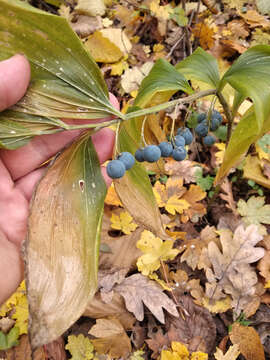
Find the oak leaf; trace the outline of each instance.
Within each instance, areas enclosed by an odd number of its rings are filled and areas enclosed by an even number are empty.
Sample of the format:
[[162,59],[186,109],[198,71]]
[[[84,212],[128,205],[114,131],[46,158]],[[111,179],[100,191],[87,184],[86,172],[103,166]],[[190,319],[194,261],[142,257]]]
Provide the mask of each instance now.
[[237,205],[239,214],[243,217],[244,222],[247,224],[254,224],[259,225],[260,223],[269,224],[270,224],[270,205],[264,205],[265,203],[265,197],[259,197],[253,196],[249,198],[247,202],[246,202],[242,199],[239,200]]
[[112,228],[117,230],[121,230],[124,234],[129,235],[139,226],[132,221],[133,219],[131,215],[127,212],[126,211],[122,211],[119,216],[117,214],[113,213],[112,212],[111,221],[111,226]]
[[126,333],[124,328],[119,320],[115,318],[109,319],[97,319],[96,324],[90,329],[89,334],[94,336],[98,339],[93,339],[92,342],[96,351],[100,354],[107,354],[114,358],[118,358],[126,356],[127,354],[131,352],[131,345],[130,340]]
[[149,231],[144,230],[139,241],[137,242],[137,246],[144,254],[138,258],[137,263],[138,270],[144,275],[148,275],[159,269],[160,265],[161,265],[161,261],[173,260],[178,254],[179,250],[173,248],[173,241],[169,240],[164,241],[157,237]]
[[177,308],[175,304],[167,295],[163,293],[162,288],[155,282],[140,274],[135,274],[128,277],[120,284],[114,287],[114,291],[115,291],[122,295],[124,298],[127,310],[133,313],[137,319],[137,320],[142,321],[144,317],[144,309],[143,304],[147,306],[147,307],[151,312],[160,322],[164,324],[165,320],[163,310],[163,308],[167,310],[170,314],[177,317],[178,313]]
[[230,294],[232,298],[232,307],[237,315],[250,301],[256,290],[255,286],[258,280],[255,270],[249,264],[256,262],[264,256],[264,249],[259,247],[254,247],[263,237],[259,234],[257,225],[251,225],[245,229],[241,224],[236,230],[234,234],[229,230],[219,230],[220,238],[221,250],[216,243],[212,242],[208,243],[207,254],[208,258],[212,265],[211,268],[206,269],[206,276],[208,281],[206,284],[206,296],[212,300],[219,300],[224,298]]
[[218,348],[216,348],[216,351],[214,355],[216,360],[236,360],[240,354],[239,347],[237,344],[235,344],[231,346],[230,347],[224,355],[222,351],[222,350]]
[[69,350],[72,356],[71,360],[90,360],[94,358],[93,352],[94,348],[89,338],[85,337],[85,336],[81,334],[77,336],[73,335],[68,336],[68,342],[66,346],[65,345],[65,349]]

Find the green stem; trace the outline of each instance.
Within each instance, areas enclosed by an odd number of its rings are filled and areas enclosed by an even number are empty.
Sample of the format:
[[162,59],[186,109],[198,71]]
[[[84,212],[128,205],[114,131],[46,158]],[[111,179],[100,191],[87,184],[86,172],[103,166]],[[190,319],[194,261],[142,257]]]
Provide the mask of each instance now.
[[123,120],[127,120],[138,117],[158,112],[165,109],[178,104],[185,103],[193,102],[193,101],[203,97],[216,94],[216,89],[211,89],[203,91],[191,95],[187,97],[174,100],[167,102],[151,107],[126,114]]
[[228,122],[228,129],[226,143],[226,147],[227,147],[231,136],[233,120],[232,112],[231,111],[229,105],[221,92],[218,91],[217,94],[217,96],[224,110],[224,112]]

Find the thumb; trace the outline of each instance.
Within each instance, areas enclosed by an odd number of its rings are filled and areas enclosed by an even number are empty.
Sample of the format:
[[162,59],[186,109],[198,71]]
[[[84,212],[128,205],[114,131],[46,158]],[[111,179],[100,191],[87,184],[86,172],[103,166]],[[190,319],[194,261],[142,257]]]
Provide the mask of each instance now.
[[0,62],[0,111],[4,110],[17,102],[22,98],[26,91],[30,80],[30,75],[31,71],[30,69],[30,65],[26,58],[22,55],[16,55],[8,59]]

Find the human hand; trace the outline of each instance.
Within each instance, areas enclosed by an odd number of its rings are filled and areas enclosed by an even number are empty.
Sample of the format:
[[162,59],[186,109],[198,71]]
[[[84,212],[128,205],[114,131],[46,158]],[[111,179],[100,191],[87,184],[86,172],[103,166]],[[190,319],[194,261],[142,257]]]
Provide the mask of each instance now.
[[[41,177],[45,169],[38,167],[43,163],[79,135],[80,131],[74,129],[73,131],[63,132],[51,135],[46,135],[35,137],[30,143],[23,147],[13,151],[5,150],[0,150],[0,252],[1,256],[0,267],[0,304],[4,302],[16,289],[23,278],[23,263],[20,254],[21,245],[26,235],[27,227],[27,220],[29,212],[29,202],[36,184]],[[24,56],[17,55],[0,63],[0,111],[16,103],[25,93],[30,80],[30,65]],[[101,164],[111,157],[114,143],[114,133],[109,129],[105,128],[95,134],[92,138],[94,144]],[[119,106],[115,97],[111,96],[111,100],[115,107]],[[102,168],[103,175],[108,186],[110,180]]]

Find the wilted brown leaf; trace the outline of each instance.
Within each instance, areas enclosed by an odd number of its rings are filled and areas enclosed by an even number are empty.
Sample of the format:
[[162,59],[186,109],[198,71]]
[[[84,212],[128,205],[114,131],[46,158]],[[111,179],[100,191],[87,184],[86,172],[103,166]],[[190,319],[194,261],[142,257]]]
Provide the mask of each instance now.
[[235,216],[238,216],[237,208],[236,203],[233,197],[232,188],[232,184],[226,177],[221,186],[221,190],[225,193],[220,193],[219,195],[221,199],[222,199],[227,203],[226,206],[226,207],[232,211]]
[[192,161],[188,160],[186,160],[179,162],[170,159],[166,162],[165,166],[165,170],[167,174],[173,176],[177,176],[183,179],[185,183],[196,182],[196,178],[195,174],[198,168],[197,164]]
[[150,280],[146,277],[140,274],[135,274],[128,277],[120,284],[114,287],[113,290],[117,292],[123,296],[125,300],[126,307],[130,312],[134,313],[135,317],[140,321],[142,321],[144,317],[144,311],[143,304],[147,306],[147,307],[152,313],[161,323],[165,323],[163,308],[173,315],[177,317],[178,313],[176,306],[172,300],[164,293],[162,288],[154,281]]
[[204,205],[204,204],[198,202],[206,197],[207,193],[201,189],[201,186],[191,184],[187,192],[181,197],[181,199],[186,200],[190,206],[188,209],[184,210],[184,213],[180,215],[181,220],[183,223],[187,223],[190,219],[193,222],[198,222],[199,218],[206,214],[206,209]]
[[215,353],[214,355],[216,360],[236,360],[240,354],[239,347],[237,344],[235,344],[231,346],[230,347],[225,354],[218,348],[217,348]]
[[259,336],[255,329],[249,326],[244,326],[238,323],[233,323],[231,331],[229,334],[230,339],[233,344],[237,344],[241,353],[245,358],[247,360],[265,360],[264,350]]
[[243,176],[248,179],[252,180],[261,185],[269,189],[270,189],[270,179],[263,173],[263,169],[261,167],[261,163],[260,159],[256,156],[254,156],[248,155],[245,161],[245,163],[243,169],[244,173]]
[[258,270],[260,271],[260,275],[265,278],[265,280],[266,282],[270,280],[270,250],[266,251],[264,256],[259,262],[257,266]]
[[246,38],[249,34],[248,28],[244,21],[242,20],[231,20],[227,25],[228,29],[230,30],[233,37],[242,38]]
[[118,319],[114,318],[108,319],[98,319],[95,325],[90,329],[89,334],[99,339],[90,340],[94,346],[95,350],[100,354],[107,354],[114,358],[119,358],[124,356],[131,352],[131,345],[130,340],[125,331],[121,323]]
[[251,225],[245,229],[240,225],[233,234],[228,230],[220,230],[220,239],[222,250],[220,250],[216,243],[210,242],[208,246],[207,253],[208,259],[212,264],[212,268],[206,269],[206,276],[208,281],[206,284],[206,296],[212,300],[219,300],[223,298],[228,294],[233,297],[232,307],[237,315],[251,299],[255,292],[255,286],[258,280],[255,270],[249,264],[257,261],[263,257],[264,253],[264,248],[254,247],[262,238],[258,231],[257,226]]
[[88,36],[97,30],[101,29],[102,28],[102,24],[101,17],[99,16],[91,17],[83,15],[79,15],[76,21],[77,22],[70,22],[70,24],[73,30],[82,38],[84,38]]
[[270,26],[270,24],[266,17],[263,17],[265,16],[259,14],[256,10],[249,10],[245,13],[242,13],[240,14],[241,16],[249,26],[251,28],[258,27],[269,28]]

